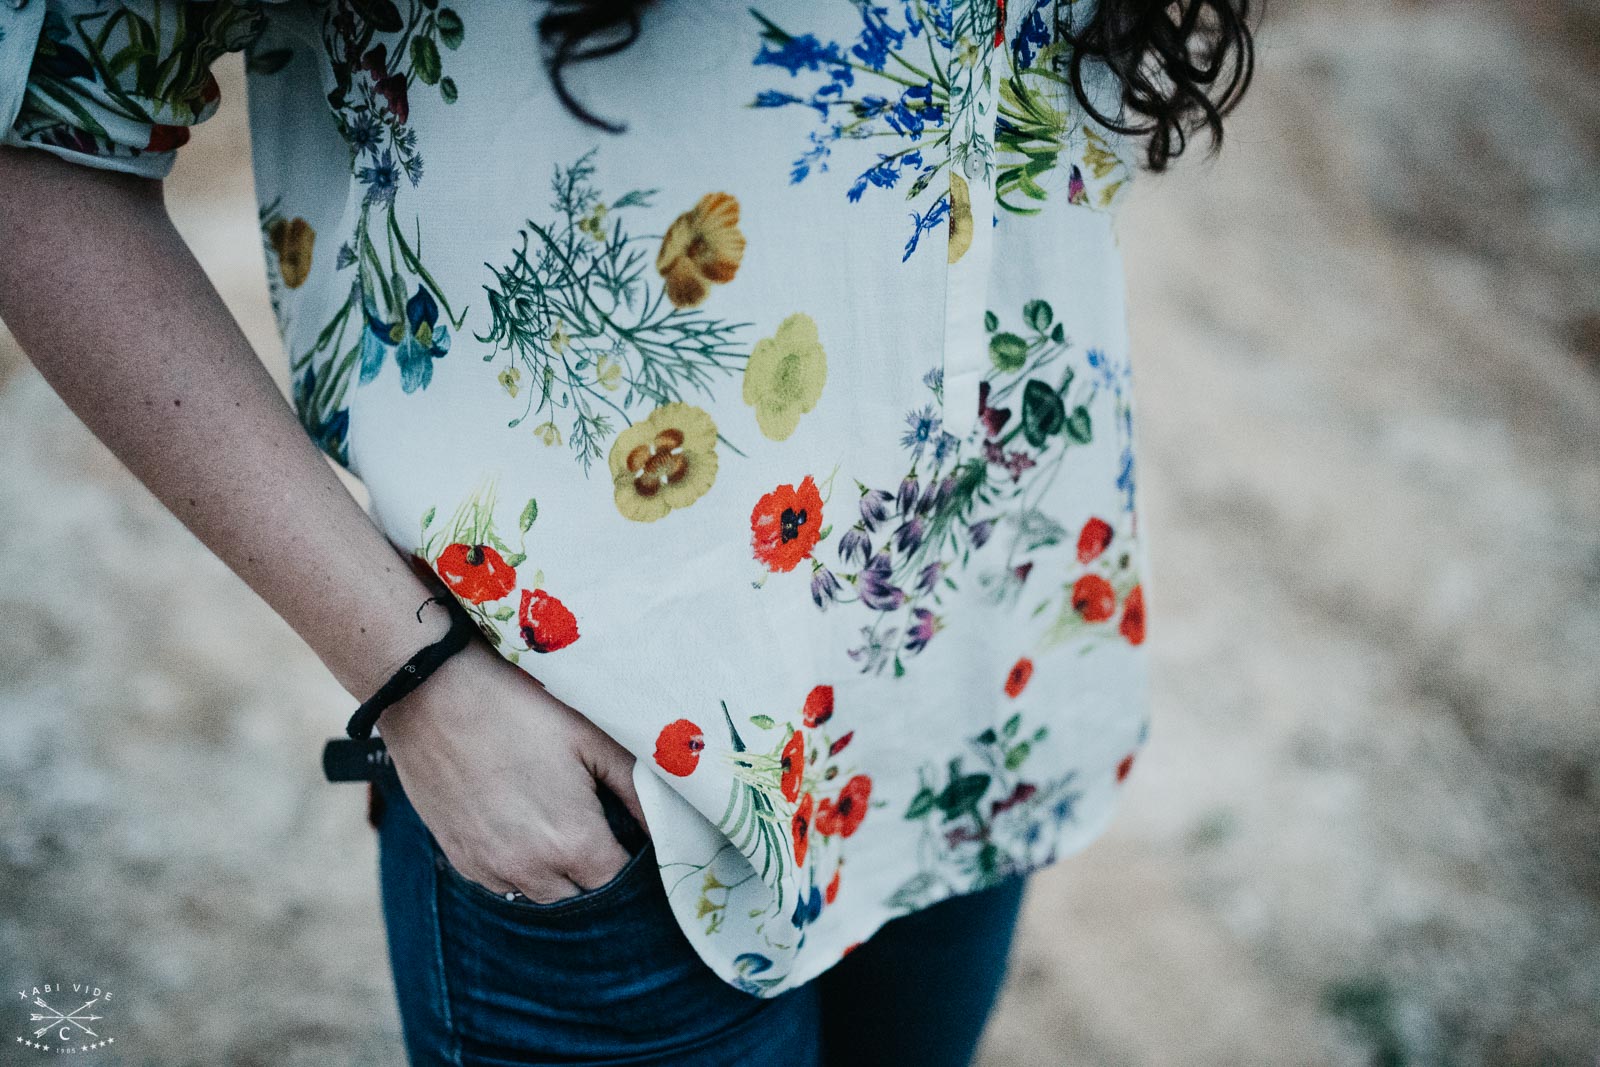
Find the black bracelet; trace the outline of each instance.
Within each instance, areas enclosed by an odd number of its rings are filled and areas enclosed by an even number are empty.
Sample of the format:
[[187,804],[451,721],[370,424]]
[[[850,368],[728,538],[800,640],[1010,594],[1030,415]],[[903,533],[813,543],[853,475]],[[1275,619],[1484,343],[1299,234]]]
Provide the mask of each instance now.
[[422,608],[432,601],[443,602],[451,613],[451,626],[444,637],[418,651],[374,694],[358,707],[347,724],[346,732],[349,737],[359,741],[369,739],[382,711],[408,695],[446,659],[463,648],[478,631],[477,623],[454,596],[435,596],[424,602],[418,609],[419,622]]

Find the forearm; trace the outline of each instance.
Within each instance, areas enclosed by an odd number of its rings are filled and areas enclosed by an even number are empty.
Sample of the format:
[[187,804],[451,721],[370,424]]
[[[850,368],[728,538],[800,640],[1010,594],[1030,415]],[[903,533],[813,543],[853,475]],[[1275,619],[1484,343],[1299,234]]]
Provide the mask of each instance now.
[[414,614],[433,589],[420,580],[348,492],[308,436],[166,215],[156,183],[68,164],[39,151],[0,148],[0,316],[61,398],[155,496],[295,629],[349,691],[365,698],[418,647],[441,636],[447,619],[439,606]]

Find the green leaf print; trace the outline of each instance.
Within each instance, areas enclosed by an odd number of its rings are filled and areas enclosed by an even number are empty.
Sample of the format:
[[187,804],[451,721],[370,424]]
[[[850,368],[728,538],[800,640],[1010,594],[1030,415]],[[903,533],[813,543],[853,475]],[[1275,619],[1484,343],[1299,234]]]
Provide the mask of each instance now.
[[968,814],[979,817],[977,804],[987,790],[992,779],[990,775],[981,773],[960,774],[953,762],[951,780],[937,798],[937,804],[947,822]]
[[937,801],[936,793],[924,787],[915,796],[904,817],[908,819],[918,819],[929,813],[934,807]]
[[1043,333],[1049,329],[1053,320],[1053,312],[1049,303],[1041,299],[1036,299],[1028,302],[1023,308],[1023,318],[1035,332]]
[[1050,437],[1060,432],[1066,424],[1067,418],[1064,405],[1057,391],[1042,380],[1034,379],[1026,383],[1023,396],[1023,433],[1030,445],[1037,449],[1043,449]]
[[[998,730],[989,727],[969,739],[962,753],[943,766],[928,764],[919,771],[919,788],[904,818],[922,821],[923,829],[918,849],[919,870],[887,899],[891,907],[911,910],[949,895],[988,887],[1008,876],[1038,867],[1053,855],[1061,828],[1075,818],[1075,806],[1081,795],[1073,771],[1048,782],[1026,779],[1022,770],[1044,735],[1042,726],[1032,733],[1032,740],[1009,745],[1010,739],[1024,732],[1021,712],[1015,714]],[[975,762],[986,769],[967,772],[962,764]]]
[[452,50],[459,48],[464,38],[464,25],[459,15],[452,8],[444,8],[439,11],[436,21],[439,33],[440,42]]
[[414,74],[425,84],[434,85],[439,82],[441,75],[441,61],[437,47],[431,38],[424,36],[417,36],[412,39],[410,48]]
[[990,341],[990,350],[991,360],[996,369],[1003,373],[1013,373],[1022,368],[1027,360],[1029,347],[1026,341],[1015,333],[1003,332],[994,335]]
[[1089,444],[1092,438],[1091,423],[1089,411],[1084,405],[1078,405],[1073,411],[1067,421],[1065,428],[1068,436],[1080,444]]
[[709,393],[717,380],[742,371],[751,352],[742,335],[750,324],[726,321],[699,310],[712,288],[683,254],[668,255],[669,241],[706,241],[696,227],[742,251],[735,200],[726,194],[709,194],[675,221],[668,215],[667,237],[635,237],[626,225],[635,209],[651,208],[652,191],[634,190],[608,202],[594,184],[593,150],[568,167],[557,166],[552,181],[551,221],[528,220],[508,263],[491,267],[492,283],[485,285],[491,316],[488,332],[476,335],[510,360],[499,381],[514,398],[524,377],[528,384],[522,412],[507,423],[514,428],[537,413],[547,420],[535,427],[535,436],[551,447],[565,442],[587,470],[603,456],[612,437],[659,407]]

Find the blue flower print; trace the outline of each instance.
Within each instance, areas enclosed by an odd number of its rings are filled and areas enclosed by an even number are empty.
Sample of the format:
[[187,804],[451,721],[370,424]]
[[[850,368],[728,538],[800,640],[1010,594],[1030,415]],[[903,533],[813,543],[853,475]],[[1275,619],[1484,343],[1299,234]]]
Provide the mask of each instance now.
[[849,85],[851,77],[848,61],[841,53],[838,44],[831,42],[824,46],[813,34],[794,36],[785,33],[769,21],[757,15],[765,25],[767,38],[774,43],[762,47],[753,61],[754,65],[770,65],[780,67],[797,76],[802,70],[819,71],[825,66],[829,68],[830,76]]
[[[901,142],[896,150],[879,153],[876,162],[858,174],[846,190],[849,201],[858,202],[869,188],[895,189],[909,176],[907,199],[915,199],[927,189],[939,167],[923,150],[944,144],[949,134],[942,127],[948,111],[947,73],[937,65],[924,71],[905,54],[913,40],[932,36],[947,50],[953,45],[948,29],[927,5],[906,2],[886,6],[858,3],[862,24],[856,39],[848,48],[834,41],[824,42],[812,34],[791,34],[758,12],[752,12],[761,25],[762,44],[752,63],[781,68],[796,78],[805,73],[823,74],[825,80],[805,94],[776,89],[758,91],[752,106],[767,108],[801,105],[817,111],[823,127],[810,133],[809,146],[791,167],[791,181],[798,183],[816,171],[825,171],[834,146],[840,142],[889,137]],[[919,235],[944,220],[941,195],[934,204],[911,214],[916,228],[907,246],[906,255],[915,249]],[[858,77],[881,91],[854,92]]]
[[823,905],[823,897],[821,891],[813,884],[810,888],[808,893],[801,893],[798,898],[795,909],[791,916],[791,921],[796,928],[801,928],[814,921],[820,916]]
[[427,387],[431,380],[434,360],[448,353],[450,342],[448,326],[439,323],[439,304],[426,289],[419,284],[416,293],[406,302],[404,322],[387,322],[369,301],[364,301],[367,324],[362,337],[360,380],[363,385],[376,379],[386,354],[393,352],[401,374],[401,385],[404,392],[411,393]]
[[1090,349],[1087,354],[1087,361],[1101,385],[1111,391],[1116,400],[1116,422],[1121,449],[1119,458],[1116,485],[1123,498],[1124,509],[1131,513],[1136,509],[1136,469],[1133,444],[1132,409],[1129,400],[1130,366],[1127,361],[1113,362],[1101,349]]
[[774,961],[762,953],[746,952],[738,955],[734,961],[736,975],[733,984],[745,992],[754,995],[761,995],[763,990],[781,980],[782,976],[775,978],[757,979],[755,976],[771,970]]
[[349,409],[345,407],[338,408],[320,419],[315,416],[312,398],[316,395],[319,381],[314,367],[309,367],[294,385],[295,405],[305,429],[317,447],[339,464],[348,466],[348,445]]
[[1051,43],[1051,33],[1039,8],[1035,8],[1023,21],[1013,47],[1017,67],[1021,69],[1031,67],[1039,51]]
[[906,419],[908,428],[901,440],[902,446],[910,451],[914,459],[920,459],[925,448],[931,444],[939,441],[942,430],[941,420],[931,405],[926,405],[920,411],[914,410],[907,414]]
[[366,200],[369,204],[379,203],[393,205],[398,188],[399,170],[394,161],[391,151],[385,149],[381,155],[376,156],[372,165],[358,168],[355,175],[361,183],[367,187]]

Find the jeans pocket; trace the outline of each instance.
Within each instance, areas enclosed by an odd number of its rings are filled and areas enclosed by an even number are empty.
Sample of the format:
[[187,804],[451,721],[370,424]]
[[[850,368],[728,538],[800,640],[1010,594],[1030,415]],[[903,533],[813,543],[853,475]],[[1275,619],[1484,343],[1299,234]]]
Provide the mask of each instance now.
[[646,842],[619,873],[604,884],[550,904],[508,900],[437,862],[435,910],[448,1015],[463,1067],[491,1067],[537,1063],[735,1063],[745,1059],[703,1059],[681,1052],[754,1021],[770,1004],[726,983],[704,964],[681,931],[662,882],[655,845]]
[[634,898],[649,885],[645,875],[655,875],[654,846],[647,841],[632,854],[622,868],[604,883],[551,902],[538,902],[520,896],[509,898],[462,874],[448,859],[430,833],[429,840],[438,870],[451,886],[483,906],[497,909],[513,917],[530,921],[587,913],[599,908],[613,906]]
[[[413,1063],[461,1063],[464,1067],[555,1062],[754,1063],[766,1041],[773,1005],[728,985],[703,963],[680,929],[666,892],[655,846],[619,816],[612,830],[632,853],[626,867],[605,884],[553,903],[514,902],[462,876],[448,864],[390,770],[379,782],[385,805],[382,830],[385,915],[391,961]],[[714,1056],[691,1051],[737,1038],[748,1043],[746,1051]],[[601,793],[603,807],[626,812]],[[812,1030],[813,1016],[797,1019]]]
[[595,786],[612,835],[629,853],[629,859],[619,871],[602,884],[555,901],[539,903],[520,896],[511,898],[463,875],[448,858],[407,797],[397,775],[391,767],[379,776],[370,799],[377,810],[375,827],[397,807],[420,826],[443,885],[474,902],[529,921],[585,912],[633,898],[650,887],[656,870],[653,845],[648,836],[619,799],[600,782]]

